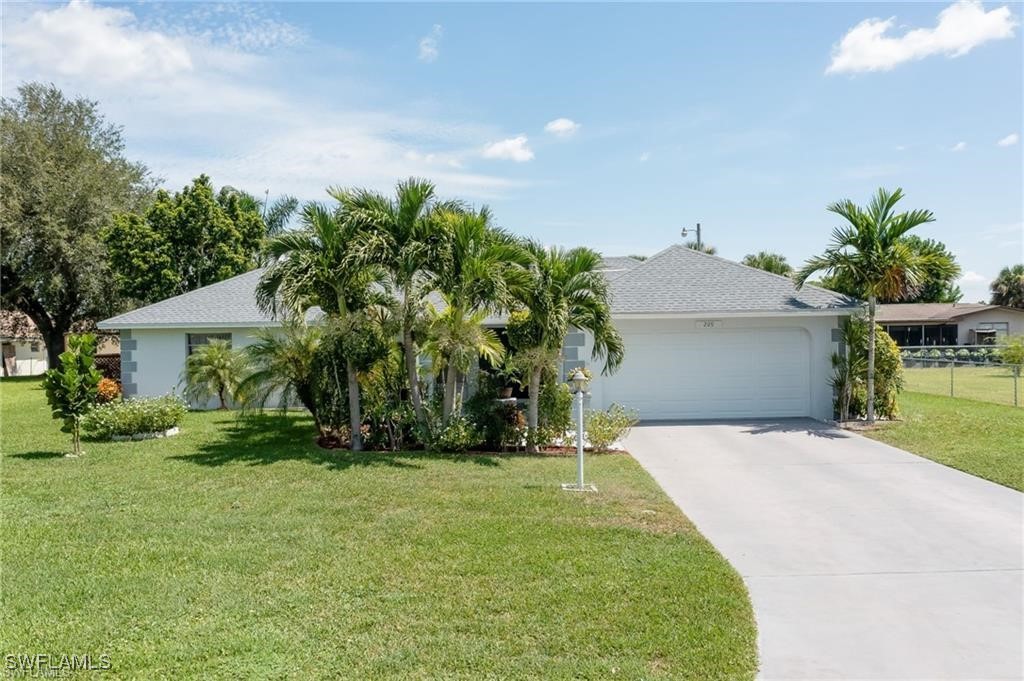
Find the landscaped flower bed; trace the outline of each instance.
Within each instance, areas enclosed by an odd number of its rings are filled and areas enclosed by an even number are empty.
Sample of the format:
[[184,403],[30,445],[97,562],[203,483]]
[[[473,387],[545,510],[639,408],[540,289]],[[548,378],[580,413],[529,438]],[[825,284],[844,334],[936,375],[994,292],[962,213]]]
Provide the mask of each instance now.
[[176,435],[187,410],[186,404],[176,395],[166,395],[159,397],[116,401],[96,406],[83,419],[83,429],[98,439],[123,440],[137,440],[164,437]]

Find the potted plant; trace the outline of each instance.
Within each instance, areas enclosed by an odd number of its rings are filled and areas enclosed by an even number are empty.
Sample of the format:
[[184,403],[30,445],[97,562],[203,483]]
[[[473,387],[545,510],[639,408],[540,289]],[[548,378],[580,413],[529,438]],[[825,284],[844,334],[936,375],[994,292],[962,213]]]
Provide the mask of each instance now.
[[520,374],[511,357],[507,356],[502,362],[493,368],[492,373],[498,386],[498,395],[499,399],[508,399],[512,397],[515,386],[521,385],[520,378]]

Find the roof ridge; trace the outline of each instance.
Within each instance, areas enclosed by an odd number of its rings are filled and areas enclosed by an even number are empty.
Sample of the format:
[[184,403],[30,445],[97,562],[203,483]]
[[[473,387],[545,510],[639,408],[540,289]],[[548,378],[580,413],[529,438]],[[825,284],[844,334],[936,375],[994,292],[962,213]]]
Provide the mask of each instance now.
[[653,255],[643,260],[638,260],[638,265],[632,268],[627,270],[622,274],[614,279],[620,281],[645,268],[651,262],[677,248],[682,248],[681,244],[671,244]]
[[266,266],[258,266],[247,271],[219,281],[209,284],[139,307],[124,312],[101,321],[104,323],[114,322],[127,315],[143,311],[175,301],[194,294],[198,292],[203,291],[226,284],[240,278],[251,274],[259,270],[265,270]]

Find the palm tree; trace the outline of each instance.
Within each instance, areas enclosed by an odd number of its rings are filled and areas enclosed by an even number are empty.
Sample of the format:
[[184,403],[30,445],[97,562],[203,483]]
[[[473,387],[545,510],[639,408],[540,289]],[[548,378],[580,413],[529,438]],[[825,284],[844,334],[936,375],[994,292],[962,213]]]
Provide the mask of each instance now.
[[689,249],[713,255],[717,254],[717,248],[714,246],[702,242],[700,243],[694,240],[684,242],[684,246]]
[[566,335],[571,327],[587,331],[593,336],[593,360],[604,360],[603,372],[607,375],[617,369],[624,357],[624,344],[611,319],[607,282],[600,272],[601,256],[589,248],[564,249],[556,247],[546,248],[537,242],[527,242],[526,249],[530,258],[527,282],[516,289],[521,309],[514,317],[509,337],[515,337],[514,348],[521,361],[527,365],[529,399],[528,416],[529,450],[536,452],[539,415],[539,398],[543,371],[556,362]]
[[776,274],[784,276],[790,276],[794,270],[788,263],[785,256],[780,254],[765,251],[761,251],[755,254],[749,254],[745,256],[741,262],[744,265]]
[[378,193],[365,190],[331,190],[331,194],[343,205],[347,215],[360,226],[358,247],[365,262],[381,264],[387,272],[396,295],[396,316],[400,324],[405,367],[414,413],[421,427],[426,426],[418,370],[417,330],[421,327],[426,311],[427,294],[433,289],[436,279],[436,266],[443,241],[443,234],[435,217],[439,210],[458,208],[458,203],[439,203],[435,196],[435,186],[426,180],[411,178],[397,184],[395,198],[389,199]]
[[1003,268],[992,282],[990,286],[992,293],[991,304],[1017,308],[1024,308],[1024,263]]
[[282,411],[297,400],[304,407],[316,418],[316,412],[312,397],[312,371],[313,359],[321,337],[320,328],[306,326],[302,321],[290,319],[285,321],[281,330],[262,329],[257,332],[255,342],[244,349],[252,369],[239,385],[237,392],[244,402],[255,407],[262,412],[271,398],[278,397]]
[[514,289],[526,281],[526,254],[519,242],[509,234],[492,226],[490,211],[485,207],[477,211],[444,209],[436,217],[445,237],[434,283],[445,301],[445,310],[433,315],[432,331],[436,334],[430,343],[447,368],[442,414],[446,420],[456,408],[455,390],[460,374],[469,370],[472,355],[498,360],[503,353],[496,350],[493,333],[483,330],[481,326],[488,313],[507,309],[512,302]]
[[894,300],[913,294],[929,271],[942,266],[931,253],[913,251],[902,238],[911,230],[934,219],[933,214],[925,209],[895,213],[896,204],[904,197],[900,188],[892,192],[880,188],[866,208],[858,206],[848,199],[829,205],[828,210],[844,218],[848,224],[833,230],[831,243],[822,255],[810,258],[794,277],[797,288],[802,287],[810,277],[819,272],[850,282],[868,302],[867,379],[867,421],[874,423],[874,384],[875,366],[876,304],[879,299]]
[[481,309],[467,315],[457,306],[451,304],[450,299],[445,297],[446,307],[440,311],[432,309],[429,327],[429,339],[422,348],[432,359],[433,368],[444,372],[445,386],[443,397],[443,416],[445,420],[462,408],[455,396],[461,394],[462,382],[477,358],[481,357],[496,366],[505,356],[505,348],[494,329],[483,326],[489,310]]
[[[380,268],[362,261],[353,246],[358,228],[354,221],[346,219],[343,207],[333,211],[320,204],[308,203],[303,210],[300,229],[280,234],[270,240],[267,249],[272,261],[257,285],[257,301],[261,308],[276,314],[282,308],[295,317],[304,318],[310,307],[319,306],[324,313],[338,321],[338,327],[358,334],[359,325],[352,323],[377,301],[378,294],[375,288],[383,282],[383,272]],[[357,361],[349,356],[346,363],[352,451],[361,450],[361,416]]]
[[218,409],[227,409],[226,401],[235,395],[240,381],[247,368],[246,357],[240,352],[232,349],[229,340],[214,339],[197,348],[187,357],[184,369],[183,380],[186,386],[185,395],[189,400],[202,404],[207,402],[211,397],[216,396],[219,402]]

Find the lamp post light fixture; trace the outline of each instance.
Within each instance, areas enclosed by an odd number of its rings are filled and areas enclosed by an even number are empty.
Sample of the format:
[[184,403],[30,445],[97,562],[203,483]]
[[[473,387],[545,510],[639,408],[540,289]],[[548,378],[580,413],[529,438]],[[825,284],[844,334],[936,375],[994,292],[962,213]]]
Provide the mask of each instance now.
[[593,485],[584,484],[584,400],[588,378],[581,368],[576,368],[570,377],[571,389],[575,397],[577,425],[576,441],[577,453],[577,483],[562,483],[561,488],[566,491],[589,492],[597,492],[597,488]]
[[[702,245],[701,228],[700,223],[696,223],[696,229],[695,227],[696,237],[696,241],[697,249],[700,250]],[[681,237],[686,238],[690,231],[686,228],[681,229]]]

